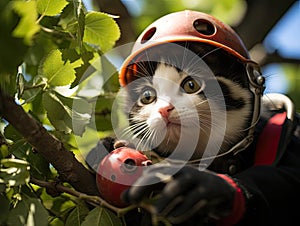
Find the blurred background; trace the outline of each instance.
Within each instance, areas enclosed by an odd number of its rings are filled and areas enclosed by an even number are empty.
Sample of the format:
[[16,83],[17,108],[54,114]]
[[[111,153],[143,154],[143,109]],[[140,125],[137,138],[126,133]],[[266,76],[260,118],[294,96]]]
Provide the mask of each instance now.
[[117,20],[121,30],[121,38],[116,45],[120,45],[135,41],[138,36],[150,23],[162,16],[169,13],[186,9],[198,10],[213,15],[233,27],[240,36],[249,50],[252,58],[262,66],[263,73],[266,77],[266,84],[267,88],[265,92],[278,92],[283,93],[292,98],[296,105],[297,110],[300,110],[300,2],[293,0],[216,0],[83,0],[88,9],[97,10],[119,16]]

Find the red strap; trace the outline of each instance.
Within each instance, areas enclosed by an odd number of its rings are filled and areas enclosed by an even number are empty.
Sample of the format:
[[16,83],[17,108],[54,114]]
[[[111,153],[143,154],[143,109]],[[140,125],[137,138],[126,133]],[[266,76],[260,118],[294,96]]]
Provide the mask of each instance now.
[[235,188],[235,190],[236,190],[234,199],[233,208],[229,216],[226,217],[219,220],[218,219],[217,226],[230,226],[235,224],[238,223],[243,216],[246,209],[245,208],[245,198],[243,194],[242,189],[237,185],[233,179],[223,174],[218,174],[218,176],[222,178],[228,182],[231,186]]
[[268,122],[260,136],[256,147],[255,164],[253,165],[270,165],[275,161],[277,153],[279,143],[282,129],[282,126],[286,119],[286,112],[282,112],[284,113],[279,113],[273,116]]

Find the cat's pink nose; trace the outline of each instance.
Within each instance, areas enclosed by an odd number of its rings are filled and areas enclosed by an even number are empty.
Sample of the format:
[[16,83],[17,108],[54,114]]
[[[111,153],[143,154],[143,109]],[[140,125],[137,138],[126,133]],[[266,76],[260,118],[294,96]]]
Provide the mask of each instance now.
[[169,104],[163,107],[159,108],[159,110],[158,110],[160,114],[161,114],[163,118],[168,119],[169,117],[170,112],[174,109],[174,106],[171,104]]

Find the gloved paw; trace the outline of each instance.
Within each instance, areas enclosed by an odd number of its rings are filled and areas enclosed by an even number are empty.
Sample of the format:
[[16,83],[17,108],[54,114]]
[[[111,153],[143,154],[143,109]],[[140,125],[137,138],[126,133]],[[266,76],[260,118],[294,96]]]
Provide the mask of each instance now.
[[[191,166],[160,164],[154,164],[146,169],[142,177],[138,179],[134,185],[124,194],[124,199],[128,202],[142,205],[146,201],[150,211],[154,214],[168,219],[172,223],[178,223],[183,222],[196,215],[202,218],[207,217],[212,217],[216,219],[222,218],[228,216],[234,208],[237,190],[230,178],[224,175],[220,176],[212,172],[200,170]],[[154,198],[149,203],[149,198],[154,196]]]

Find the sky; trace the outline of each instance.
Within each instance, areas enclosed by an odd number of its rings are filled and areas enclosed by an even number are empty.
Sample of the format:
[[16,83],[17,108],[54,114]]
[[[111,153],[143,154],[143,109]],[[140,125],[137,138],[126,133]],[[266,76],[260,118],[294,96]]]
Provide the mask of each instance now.
[[[300,1],[296,1],[284,16],[278,23],[271,31],[264,41],[264,45],[269,52],[278,51],[280,55],[290,58],[295,58],[300,59]],[[289,84],[287,80],[284,75],[284,71],[282,69],[279,64],[271,64],[263,68],[263,74],[267,75],[266,87],[267,87],[265,92],[275,92],[286,93]]]
[[280,55],[288,57],[300,58],[300,1],[297,1],[289,10],[276,26],[273,29],[269,35],[267,36],[264,44],[269,51],[273,51],[278,48]]

